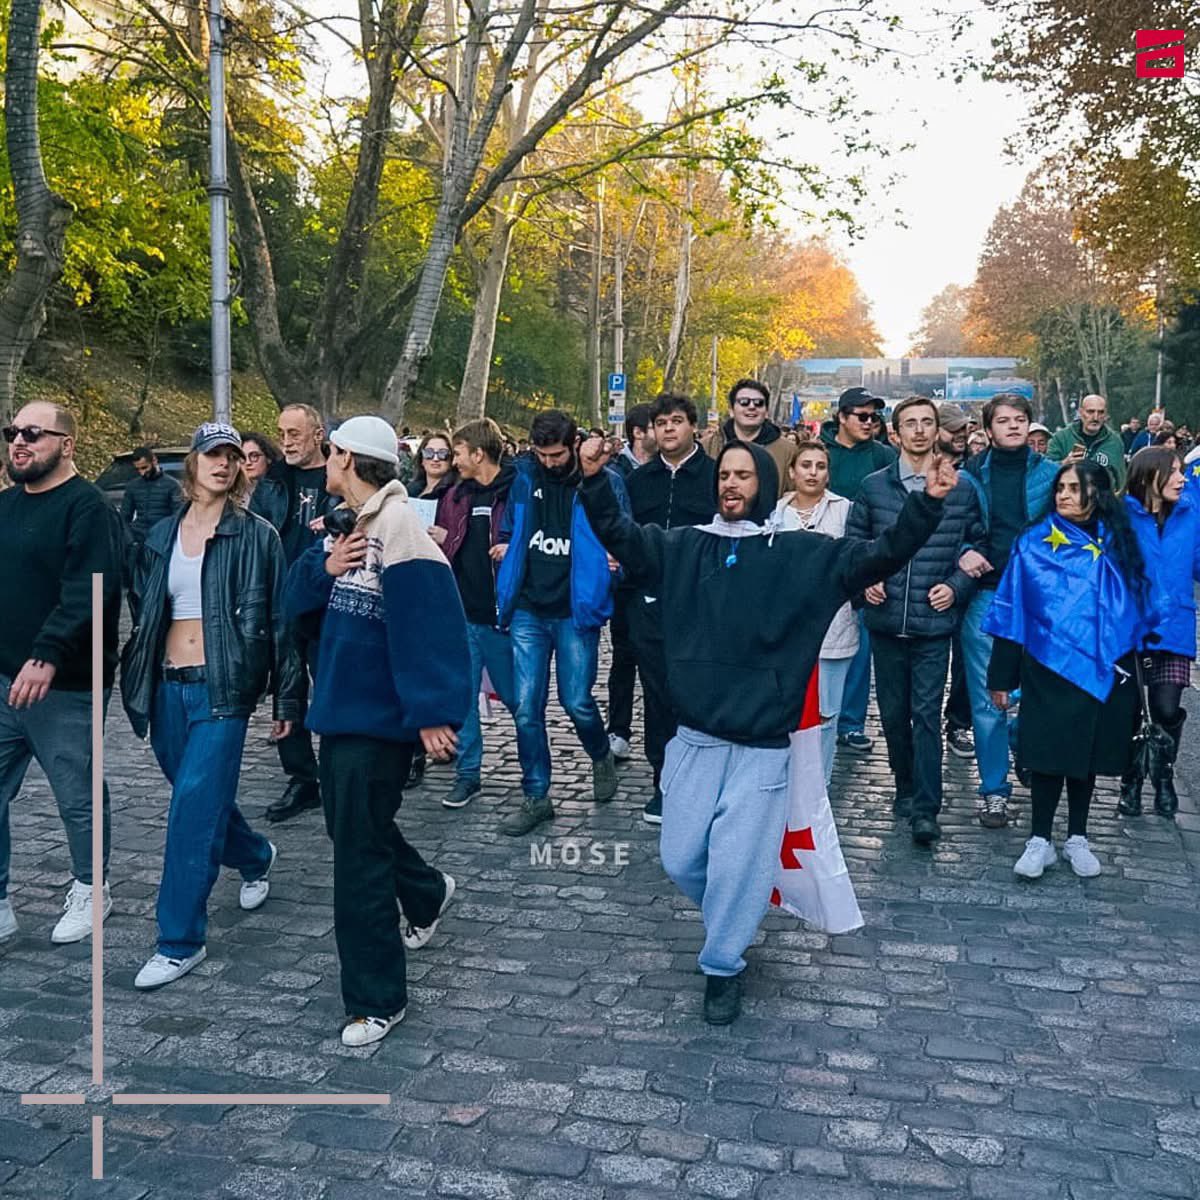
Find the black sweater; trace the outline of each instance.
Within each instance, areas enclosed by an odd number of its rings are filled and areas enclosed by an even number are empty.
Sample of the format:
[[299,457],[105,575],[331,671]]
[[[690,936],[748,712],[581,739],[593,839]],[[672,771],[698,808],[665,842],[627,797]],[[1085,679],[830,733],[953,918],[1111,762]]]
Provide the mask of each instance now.
[[714,516],[715,462],[698,446],[688,459],[673,472],[658,455],[631,473],[626,480],[633,518],[639,524],[656,524],[666,529],[706,523]]
[[735,566],[726,566],[732,542],[696,527],[665,530],[655,525],[638,526],[622,513],[603,472],[581,483],[580,492],[591,526],[607,549],[633,573],[636,582],[661,597],[668,691],[679,722],[728,741],[755,746],[783,746],[799,722],[808,685],[826,630],[838,608],[867,585],[894,572],[924,544],[939,522],[943,502],[921,494],[910,497],[894,527],[871,543],[799,531],[740,539]]
[[0,673],[12,679],[29,659],[41,659],[57,668],[52,688],[67,691],[85,691],[91,688],[92,574],[104,573],[103,683],[111,688],[116,668],[120,601],[120,519],[96,487],[76,475],[47,492],[29,493],[20,485],[0,492],[0,631]]

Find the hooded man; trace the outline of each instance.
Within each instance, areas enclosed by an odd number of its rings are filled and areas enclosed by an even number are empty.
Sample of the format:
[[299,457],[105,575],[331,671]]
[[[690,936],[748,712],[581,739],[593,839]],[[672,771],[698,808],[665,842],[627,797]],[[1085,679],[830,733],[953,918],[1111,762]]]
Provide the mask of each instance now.
[[680,728],[668,746],[662,778],[663,820],[660,851],[665,871],[703,913],[706,939],[698,960],[707,980],[703,1014],[710,1024],[728,1024],[740,1011],[744,955],[768,906],[788,811],[789,736],[798,725],[825,632],[838,609],[867,585],[900,569],[924,543],[940,521],[943,498],[956,483],[956,472],[939,457],[928,474],[926,491],[909,496],[896,524],[876,541],[838,540],[807,532],[779,533],[770,518],[779,489],[775,465],[766,449],[739,441],[725,446],[716,460],[716,515],[708,525],[665,529],[655,525],[638,526],[624,515],[604,471],[608,455],[603,440],[592,437],[581,449],[581,496],[590,524],[602,543],[662,605],[667,688]]

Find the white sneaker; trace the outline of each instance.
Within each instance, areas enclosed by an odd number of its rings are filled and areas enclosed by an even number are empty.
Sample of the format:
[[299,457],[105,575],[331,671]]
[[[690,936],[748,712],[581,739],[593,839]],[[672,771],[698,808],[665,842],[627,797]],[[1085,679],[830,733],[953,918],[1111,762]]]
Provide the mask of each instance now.
[[1053,866],[1057,863],[1058,857],[1052,841],[1035,836],[1028,839],[1024,852],[1013,868],[1015,874],[1028,879],[1040,878],[1045,868]]
[[403,1020],[406,1010],[403,1009],[389,1018],[367,1017],[353,1018],[343,1029],[341,1035],[342,1044],[349,1047],[361,1047],[378,1041],[385,1037],[389,1031]]
[[631,754],[631,746],[629,741],[623,737],[614,733],[610,733],[608,737],[610,749],[614,758],[620,760],[627,760]]
[[269,876],[277,857],[277,848],[274,843],[269,843],[271,848],[271,858],[265,872],[258,880],[242,882],[238,901],[242,910],[251,911],[260,907],[268,897],[270,889]]
[[[66,944],[81,941],[92,933],[93,912],[92,886],[73,880],[66,897],[64,914],[52,931],[51,940],[53,944]],[[112,908],[109,885],[105,883],[102,890],[104,907],[102,919],[108,916]]]
[[1080,835],[1073,835],[1066,840],[1063,849],[1063,856],[1067,859],[1076,875],[1083,878],[1090,878],[1099,875],[1102,869],[1099,861],[1090,849],[1087,837]]
[[201,947],[194,955],[183,959],[172,958],[156,953],[143,967],[135,977],[134,986],[142,990],[151,990],[165,985],[176,980],[204,961],[206,957],[206,947]]
[[0,900],[0,941],[4,940],[18,933],[18,924],[11,903],[6,897]]
[[428,927],[417,927],[405,921],[402,926],[402,939],[405,946],[410,951],[422,948],[432,937],[442,916],[450,903],[456,890],[456,883],[452,876],[443,873],[443,878],[445,882],[445,894],[437,916]]

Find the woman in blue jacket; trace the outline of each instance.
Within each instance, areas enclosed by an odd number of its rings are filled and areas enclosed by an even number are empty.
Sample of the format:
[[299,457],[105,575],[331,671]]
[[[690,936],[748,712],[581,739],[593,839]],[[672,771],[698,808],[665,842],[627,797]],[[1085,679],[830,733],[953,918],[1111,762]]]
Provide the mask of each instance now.
[[[1182,691],[1189,685],[1192,661],[1196,658],[1196,610],[1192,585],[1200,579],[1200,503],[1190,491],[1185,492],[1185,478],[1177,451],[1164,446],[1152,446],[1139,451],[1131,460],[1124,501],[1142,552],[1153,591],[1154,623],[1143,647],[1150,717],[1168,733],[1173,747],[1155,766],[1155,810],[1164,817],[1174,817],[1178,804],[1173,779],[1173,766],[1187,714],[1181,705]],[[1123,777],[1119,811],[1130,816],[1141,814],[1142,777],[1132,770]]]

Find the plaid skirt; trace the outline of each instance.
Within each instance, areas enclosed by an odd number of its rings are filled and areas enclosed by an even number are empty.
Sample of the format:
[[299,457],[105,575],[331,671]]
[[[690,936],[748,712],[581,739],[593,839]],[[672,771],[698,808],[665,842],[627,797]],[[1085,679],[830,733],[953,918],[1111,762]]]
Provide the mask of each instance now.
[[1146,686],[1171,685],[1188,688],[1191,682],[1191,674],[1192,660],[1185,656],[1167,652],[1155,651],[1144,654],[1143,665]]

